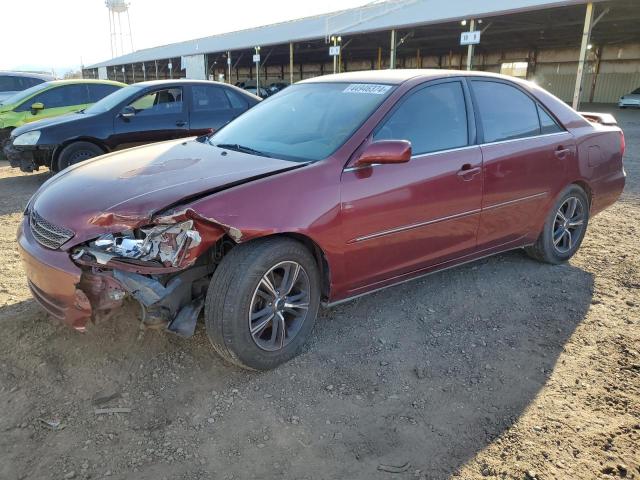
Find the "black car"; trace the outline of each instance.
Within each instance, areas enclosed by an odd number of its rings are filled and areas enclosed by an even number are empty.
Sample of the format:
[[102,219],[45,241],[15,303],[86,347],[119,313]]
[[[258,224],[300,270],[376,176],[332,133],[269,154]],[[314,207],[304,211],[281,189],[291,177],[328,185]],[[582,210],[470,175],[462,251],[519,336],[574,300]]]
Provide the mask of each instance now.
[[45,166],[56,172],[81,161],[109,152],[148,143],[185,137],[205,135],[220,128],[233,119],[259,102],[260,98],[236,87],[216,82],[188,80],[142,82],[123,88],[99,101],[90,107],[77,113],[31,123],[15,129],[5,147],[4,152],[13,167],[29,172]]

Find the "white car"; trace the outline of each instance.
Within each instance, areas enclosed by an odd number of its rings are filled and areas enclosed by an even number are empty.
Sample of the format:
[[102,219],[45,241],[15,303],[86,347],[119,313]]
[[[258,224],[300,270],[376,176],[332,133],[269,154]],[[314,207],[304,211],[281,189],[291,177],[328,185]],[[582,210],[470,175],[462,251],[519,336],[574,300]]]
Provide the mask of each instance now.
[[3,100],[16,93],[27,89],[41,83],[53,80],[55,79],[50,75],[26,72],[0,71],[0,103]]
[[633,91],[620,97],[618,105],[620,109],[621,108],[633,107],[640,108],[640,88],[638,88]]

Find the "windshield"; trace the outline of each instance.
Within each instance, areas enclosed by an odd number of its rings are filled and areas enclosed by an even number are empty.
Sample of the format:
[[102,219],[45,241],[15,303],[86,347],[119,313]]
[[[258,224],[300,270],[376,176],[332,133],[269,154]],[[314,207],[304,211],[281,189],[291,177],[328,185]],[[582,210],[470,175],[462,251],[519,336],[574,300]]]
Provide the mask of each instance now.
[[310,83],[294,85],[265,100],[242,115],[211,137],[209,141],[214,145],[250,152],[259,152],[266,156],[304,162],[320,160],[330,155],[346,142],[356,129],[359,128],[392,91],[394,87],[388,85],[336,83]]
[[640,94],[640,88],[637,89],[631,92],[633,94]]
[[21,91],[3,100],[0,104],[9,105],[19,103],[28,98],[34,94],[51,86],[50,82],[44,82],[29,88]]
[[108,111],[135,94],[145,87],[133,86],[129,86],[120,89],[108,95],[84,110],[84,113],[93,114],[103,113]]

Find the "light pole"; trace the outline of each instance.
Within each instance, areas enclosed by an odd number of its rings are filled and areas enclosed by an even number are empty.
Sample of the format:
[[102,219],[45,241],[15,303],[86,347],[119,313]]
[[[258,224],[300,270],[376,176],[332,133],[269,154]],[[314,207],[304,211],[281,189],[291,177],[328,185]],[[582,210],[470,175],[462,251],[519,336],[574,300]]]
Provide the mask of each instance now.
[[259,97],[260,95],[259,81],[260,59],[260,46],[256,46],[255,48],[254,46],[255,51],[254,60],[256,64],[256,93]]
[[[331,36],[331,41],[333,42],[333,46],[336,47],[342,42],[341,36]],[[333,55],[333,73],[335,74],[337,73],[337,69],[338,55]]]

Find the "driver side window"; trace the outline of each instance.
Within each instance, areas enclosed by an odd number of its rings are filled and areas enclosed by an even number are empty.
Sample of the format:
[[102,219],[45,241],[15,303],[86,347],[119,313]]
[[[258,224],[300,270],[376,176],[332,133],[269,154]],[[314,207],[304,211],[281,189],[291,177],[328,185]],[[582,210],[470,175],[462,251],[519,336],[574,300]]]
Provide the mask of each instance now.
[[468,134],[467,113],[463,89],[459,80],[425,87],[409,95],[383,123],[374,134],[374,140],[407,140],[411,142],[413,155],[417,155],[468,146]]
[[182,88],[171,88],[151,92],[137,99],[129,105],[135,109],[137,116],[160,115],[164,114],[179,113],[183,110]]

